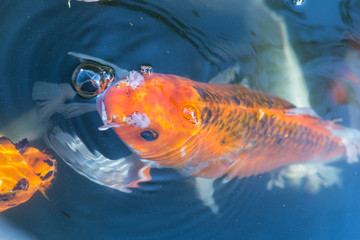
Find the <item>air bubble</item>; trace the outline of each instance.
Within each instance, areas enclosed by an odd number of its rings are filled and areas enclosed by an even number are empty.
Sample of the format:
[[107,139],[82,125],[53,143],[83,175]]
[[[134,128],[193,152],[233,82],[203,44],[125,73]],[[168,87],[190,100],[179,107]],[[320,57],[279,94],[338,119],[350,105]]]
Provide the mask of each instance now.
[[140,71],[143,76],[147,76],[152,74],[152,66],[148,64],[144,64],[140,65]]
[[292,0],[292,2],[295,6],[299,6],[303,4],[304,2],[304,0]]
[[90,62],[86,62],[88,63],[83,63],[78,66],[74,71],[72,78],[72,86],[78,95],[85,98],[93,98],[97,96],[103,92],[109,84],[113,82],[115,78],[115,73],[113,69],[107,66],[103,66],[96,63]]

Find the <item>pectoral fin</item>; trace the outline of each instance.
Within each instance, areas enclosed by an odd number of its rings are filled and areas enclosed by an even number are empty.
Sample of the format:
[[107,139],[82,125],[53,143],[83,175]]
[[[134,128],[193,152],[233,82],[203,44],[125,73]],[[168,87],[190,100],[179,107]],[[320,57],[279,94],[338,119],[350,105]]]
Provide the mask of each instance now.
[[214,187],[213,185],[215,180],[214,179],[210,179],[198,177],[196,177],[195,180],[195,185],[198,197],[202,201],[205,206],[209,207],[211,211],[215,214],[217,214],[219,210],[219,206],[216,203],[213,196],[214,191]]
[[71,135],[63,131],[59,127],[55,127],[51,132],[47,134],[46,139],[48,145],[71,167],[77,172],[95,183],[115,189],[124,192],[131,192],[130,188],[138,188],[138,183],[151,180],[150,170],[150,166],[133,154],[119,159],[113,160],[107,158],[97,151],[91,152],[83,141],[76,135]]

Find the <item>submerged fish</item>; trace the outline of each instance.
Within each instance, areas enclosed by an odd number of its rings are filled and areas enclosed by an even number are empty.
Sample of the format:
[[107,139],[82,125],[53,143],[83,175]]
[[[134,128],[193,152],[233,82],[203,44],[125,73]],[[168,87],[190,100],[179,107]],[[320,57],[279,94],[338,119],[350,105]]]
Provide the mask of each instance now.
[[17,144],[13,144],[9,139],[1,136],[0,141],[0,212],[25,202],[38,190],[42,192],[46,196],[44,191],[50,187],[55,177],[56,169],[56,161],[49,155],[41,152],[37,149],[32,147],[25,147],[27,141],[23,140]]
[[[315,193],[322,187],[341,185],[340,170],[330,164],[336,160],[345,160],[349,163],[358,161],[360,134],[358,130],[341,127],[333,121],[323,121],[309,108],[297,108],[289,102],[278,97],[250,89],[242,85],[206,83],[195,82],[183,77],[153,73],[144,76],[134,71],[130,72],[103,60],[79,53],[68,53],[78,58],[82,63],[74,72],[73,78],[80,81],[72,81],[80,86],[89,81],[94,81],[92,85],[97,86],[105,81],[98,81],[104,66],[114,70],[116,80],[108,81],[107,86],[98,86],[104,92],[96,91],[98,111],[104,124],[99,130],[112,128],[134,154],[117,159],[109,159],[100,152],[98,148],[92,149],[66,124],[55,126],[47,132],[45,142],[74,170],[96,183],[128,193],[133,188],[139,187],[139,183],[152,180],[151,168],[172,168],[187,176],[195,176],[196,189],[200,199],[215,212],[219,210],[212,197],[213,189],[213,179],[224,175],[229,179],[235,177],[245,177],[271,171],[271,175],[266,189],[291,186],[303,187],[307,190]],[[42,92],[48,92],[55,89],[42,82],[34,85],[33,93],[34,99],[44,106],[40,111],[48,117],[58,111],[66,118],[75,116],[96,109],[89,103],[64,103],[64,96],[73,96],[74,92],[69,85],[62,94],[55,92],[50,96],[42,96]],[[229,74],[219,74],[214,82],[231,82],[234,74],[231,70]],[[75,109],[65,111],[60,109]],[[77,78],[76,73],[81,73]]]
[[232,85],[212,84],[195,82],[183,77],[164,74],[154,74],[143,76],[133,70],[126,79],[121,79],[112,84],[97,100],[97,108],[105,125],[99,129],[114,128],[115,132],[127,145],[131,150],[141,158],[155,163],[159,166],[164,166],[179,169],[183,174],[208,178],[215,178],[225,175],[229,178],[250,176],[270,171],[285,165],[306,162],[331,162],[344,157],[350,162],[358,162],[357,156],[360,151],[360,135],[358,131],[342,127],[331,121],[323,121],[310,109],[299,109],[290,103],[278,97],[257,91],[249,89],[241,85]]

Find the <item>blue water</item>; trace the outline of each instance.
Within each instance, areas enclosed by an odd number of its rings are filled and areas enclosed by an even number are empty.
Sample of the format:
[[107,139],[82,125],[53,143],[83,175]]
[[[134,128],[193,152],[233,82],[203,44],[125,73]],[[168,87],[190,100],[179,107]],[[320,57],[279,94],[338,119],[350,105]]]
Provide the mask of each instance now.
[[[0,113],[0,130],[26,113],[37,107],[37,103],[32,100],[32,88],[35,82],[69,83],[78,60],[66,54],[70,51],[84,53],[110,61],[126,69],[137,69],[140,64],[150,63],[156,72],[177,74],[199,81],[204,82],[235,63],[240,63],[243,76],[248,78],[251,87],[271,92],[272,86],[282,86],[282,60],[274,49],[280,45],[278,28],[264,11],[264,6],[252,0],[200,1],[172,1],[168,0],[156,1],[137,0],[133,1],[105,1],[89,3],[73,1],[69,9],[66,0],[37,0],[25,1],[3,0],[0,4]],[[193,179],[187,179],[172,170],[155,170],[154,180],[143,184],[144,190],[136,190],[131,194],[124,193],[98,185],[79,175],[58,158],[58,174],[55,183],[47,193],[48,201],[38,192],[27,203],[1,213],[0,218],[9,223],[12,227],[0,222],[1,235],[2,239],[11,239],[15,228],[36,239],[357,239],[360,233],[360,164],[347,165],[343,163],[336,164],[342,168],[342,187],[332,187],[313,194],[300,189],[276,189],[269,191],[265,188],[269,174],[239,180],[235,179],[224,185],[219,178],[215,183],[216,189],[214,197],[220,208],[218,215],[213,214],[196,196]],[[360,19],[360,1],[338,1],[306,0],[298,7],[291,1],[266,1],[265,7],[282,17],[288,25],[286,29],[304,75],[312,106],[323,119],[343,118],[343,125],[360,129],[360,102],[357,90],[359,86],[348,78],[350,72],[359,78],[360,74],[349,67],[349,62],[359,65],[360,57],[349,58],[347,54],[360,52],[360,39],[358,23]],[[79,117],[65,119],[58,114],[51,117],[51,124],[67,124],[68,128],[82,136],[84,140],[109,157],[122,157],[130,152],[110,130],[104,134],[96,129],[102,123],[97,113],[88,113]],[[332,101],[331,84],[335,80],[340,81],[347,91],[348,102],[342,104]],[[42,149],[48,149],[40,136],[31,141],[32,145]],[[87,102],[79,97],[72,101]],[[25,126],[29,124],[26,119],[20,124]],[[17,239],[27,239],[19,234]]]

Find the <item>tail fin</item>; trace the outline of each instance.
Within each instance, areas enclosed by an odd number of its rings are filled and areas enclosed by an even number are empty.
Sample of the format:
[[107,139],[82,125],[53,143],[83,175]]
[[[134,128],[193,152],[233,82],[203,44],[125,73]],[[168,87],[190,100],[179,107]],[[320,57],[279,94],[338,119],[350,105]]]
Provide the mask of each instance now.
[[[312,193],[317,193],[322,187],[327,188],[334,186],[334,185],[341,186],[341,179],[340,175],[341,171],[337,166],[330,166],[331,162],[311,162],[305,163],[293,164],[279,169],[272,172],[271,178],[267,185],[267,189],[270,190],[275,187],[284,188],[287,186],[298,187],[296,188],[304,187],[308,191]],[[331,122],[327,127],[336,137],[340,138],[345,148],[346,161],[350,164],[358,162],[358,155],[360,155],[360,131],[355,129],[347,128],[335,124]]]
[[306,163],[304,164],[293,164],[272,172],[271,178],[268,182],[266,186],[267,190],[271,190],[276,187],[283,189],[288,186],[296,188],[303,188],[307,191],[314,194],[318,192],[322,188],[328,188],[334,186],[340,187],[342,184],[341,178],[340,176],[341,170],[336,167],[324,164],[325,163]]
[[346,158],[347,163],[355,163],[359,161],[358,159],[358,155],[360,155],[360,131],[355,129],[342,127],[341,127],[337,125],[333,124],[328,127],[333,134],[341,139],[345,147],[346,151],[346,155],[347,159]]
[[138,183],[151,180],[150,171],[150,166],[149,166],[134,155],[132,155],[115,160],[108,159],[100,153],[96,151],[94,153],[90,151],[81,139],[77,135],[73,136],[67,133],[62,131],[59,127],[55,127],[52,132],[48,133],[45,139],[46,143],[71,167],[77,172],[95,183],[115,189],[124,192],[131,192],[130,188],[134,188],[138,187]]
[[[348,128],[334,124],[337,122],[342,121],[338,119],[337,120],[329,121],[325,123],[326,128],[335,136],[341,139],[342,142],[346,149],[346,153],[347,163],[354,163],[358,162],[358,155],[360,155],[360,131],[356,129],[352,128]],[[292,114],[297,115],[307,115],[314,118],[319,118],[319,116],[315,113],[313,109],[307,108],[295,108],[287,111],[286,113],[292,115]]]

